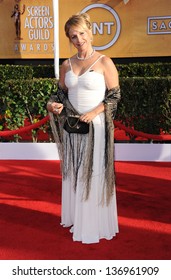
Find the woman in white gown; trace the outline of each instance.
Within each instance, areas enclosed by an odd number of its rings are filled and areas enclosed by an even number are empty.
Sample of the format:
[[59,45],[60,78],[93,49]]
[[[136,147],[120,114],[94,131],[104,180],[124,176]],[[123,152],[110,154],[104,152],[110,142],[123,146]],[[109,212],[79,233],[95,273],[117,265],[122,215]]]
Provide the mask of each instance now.
[[[85,134],[69,133],[63,130],[62,137],[62,142],[63,164],[65,171],[63,171],[62,188],[62,211],[61,224],[65,227],[70,227],[70,231],[73,236],[73,240],[88,244],[93,243],[97,243],[103,238],[110,240],[118,233],[118,225],[115,184],[113,160],[113,126],[112,113],[114,118],[120,96],[118,73],[115,66],[110,58],[94,50],[92,46],[92,31],[90,19],[86,13],[72,16],[65,24],[65,32],[70,41],[77,50],[77,54],[70,58],[64,61],[61,67],[59,84],[63,91],[67,92],[67,97],[69,101],[80,116],[80,121],[93,124],[93,138],[90,139],[89,134]],[[59,117],[65,106],[60,101],[54,102],[52,101],[48,103],[48,110]],[[87,155],[92,158],[92,166],[88,165],[86,170],[86,164],[89,159]],[[106,110],[112,103],[112,109],[107,116]],[[108,99],[105,95],[110,92]],[[110,119],[107,123],[107,118]]]

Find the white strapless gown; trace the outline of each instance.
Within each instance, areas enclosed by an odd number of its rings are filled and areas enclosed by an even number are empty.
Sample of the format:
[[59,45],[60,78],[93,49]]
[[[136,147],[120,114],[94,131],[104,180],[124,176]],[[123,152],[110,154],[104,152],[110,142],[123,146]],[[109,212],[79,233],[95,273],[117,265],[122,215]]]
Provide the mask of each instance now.
[[[118,232],[118,224],[116,200],[116,196],[115,192],[108,206],[107,206],[100,203],[103,189],[104,171],[103,160],[104,156],[105,144],[104,139],[105,135],[104,118],[104,112],[95,117],[93,121],[95,134],[94,137],[95,141],[94,150],[93,177],[92,177],[90,194],[88,200],[84,201],[82,198],[83,190],[83,183],[78,178],[76,192],[73,190],[72,177],[62,181],[62,211],[61,224],[65,227],[71,227],[70,231],[73,235],[73,240],[88,244],[93,243],[98,243],[100,239],[104,238],[108,240],[112,239]],[[67,72],[65,82],[68,89],[68,96],[71,103],[78,112],[83,113],[90,111],[97,106],[103,101],[105,92],[105,83],[104,76],[101,74],[91,70],[92,66],[83,74],[80,76],[75,75],[71,67],[71,71]],[[77,134],[73,134],[75,144],[77,140]],[[64,140],[67,134],[64,130]],[[85,171],[79,170],[80,173]]]

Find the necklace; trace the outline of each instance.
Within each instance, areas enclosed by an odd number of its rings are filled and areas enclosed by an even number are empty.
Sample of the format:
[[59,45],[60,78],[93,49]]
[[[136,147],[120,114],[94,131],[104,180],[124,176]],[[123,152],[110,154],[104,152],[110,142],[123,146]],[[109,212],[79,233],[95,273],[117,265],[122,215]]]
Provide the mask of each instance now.
[[93,56],[95,51],[94,48],[92,52],[88,57],[82,58],[81,56],[80,58],[77,52],[77,59],[79,60],[83,60],[81,61],[87,60]]

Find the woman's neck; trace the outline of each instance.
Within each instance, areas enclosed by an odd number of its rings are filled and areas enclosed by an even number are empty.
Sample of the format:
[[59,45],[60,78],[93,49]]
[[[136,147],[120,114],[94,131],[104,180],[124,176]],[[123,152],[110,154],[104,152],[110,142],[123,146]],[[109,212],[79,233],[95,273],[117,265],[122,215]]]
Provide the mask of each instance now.
[[83,52],[77,53],[76,57],[77,57],[78,60],[82,60],[82,61],[90,59],[94,54],[95,52],[96,51],[92,48],[91,50],[86,52],[87,53]]

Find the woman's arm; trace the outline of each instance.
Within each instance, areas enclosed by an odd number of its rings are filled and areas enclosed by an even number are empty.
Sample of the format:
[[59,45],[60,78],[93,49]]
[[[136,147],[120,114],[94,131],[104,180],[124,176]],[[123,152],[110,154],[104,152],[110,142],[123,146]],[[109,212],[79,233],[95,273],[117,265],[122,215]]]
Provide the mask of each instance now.
[[68,70],[69,65],[68,60],[65,60],[62,64],[60,68],[59,83],[60,87],[65,91],[66,91],[68,90],[65,84],[65,77],[66,73]]
[[[49,100],[47,104],[47,109],[48,111],[53,113],[56,114],[60,114],[62,112],[63,108],[63,104],[52,100]],[[67,60],[65,60],[62,64],[60,68],[60,72],[59,85],[62,89],[67,90],[67,89],[64,82],[65,78],[65,76],[67,65]]]
[[115,65],[111,59],[109,57],[105,56],[102,58],[103,70],[103,71],[105,79],[107,89],[109,90],[111,89],[119,86],[119,79],[118,72]]

